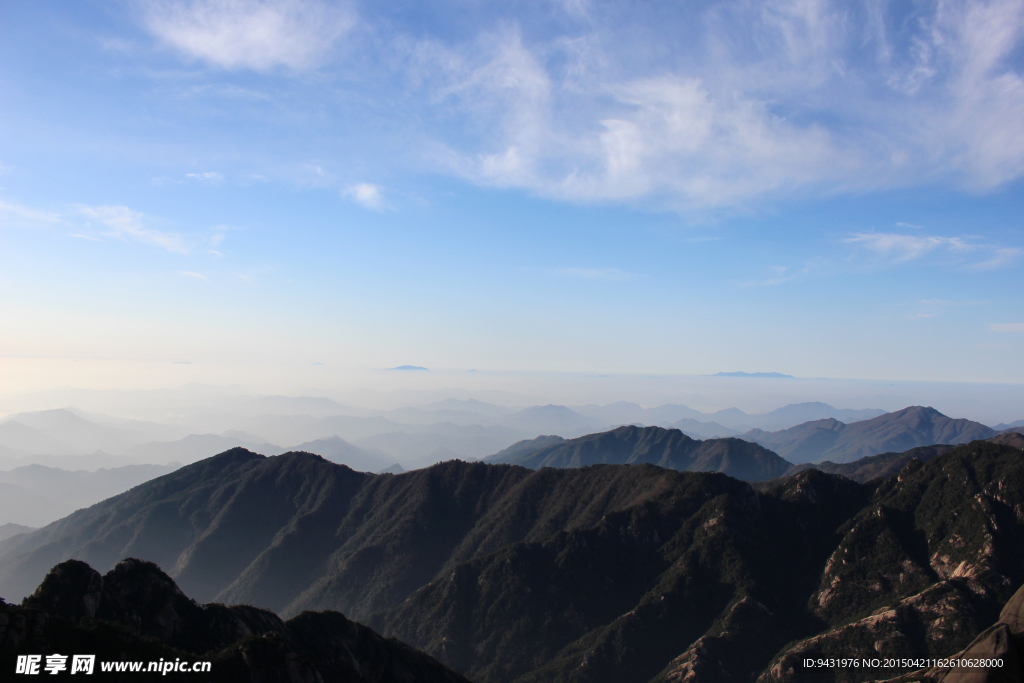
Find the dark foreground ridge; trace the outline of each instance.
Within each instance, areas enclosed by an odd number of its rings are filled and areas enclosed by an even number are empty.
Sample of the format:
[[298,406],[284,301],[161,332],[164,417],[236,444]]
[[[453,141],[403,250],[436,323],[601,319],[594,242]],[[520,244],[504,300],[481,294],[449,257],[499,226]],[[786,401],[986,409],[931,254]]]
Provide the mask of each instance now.
[[[210,671],[199,676],[192,672],[160,674],[160,679],[246,683],[320,683],[331,681],[350,683],[468,683],[467,679],[449,670],[432,658],[393,639],[387,639],[335,612],[305,612],[285,622],[271,612],[248,606],[201,605],[184,596],[172,579],[152,563],[126,558],[103,577],[85,563],[71,559],[53,567],[37,590],[19,606],[0,603],[0,665],[4,680],[15,671],[17,655],[62,653],[94,654],[99,662],[210,661]],[[103,673],[98,662],[92,674],[102,680],[156,680],[156,673]]]
[[1010,445],[974,441],[924,461],[911,457],[894,477],[861,482],[811,469],[783,479],[752,484],[718,473],[677,471],[648,464],[529,469],[517,466],[452,461],[404,474],[367,475],[302,452],[267,458],[238,449],[179,470],[36,531],[0,542],[0,595],[15,599],[35,587],[52,564],[73,557],[105,571],[129,555],[164,565],[185,592],[205,602],[258,605],[289,618],[308,610],[336,610],[421,650],[478,683],[643,683],[687,680],[702,683],[820,681],[854,683],[902,673],[853,669],[809,678],[791,664],[807,655],[862,657],[947,656],[966,647],[997,619],[1002,606],[1024,582],[1024,452]]

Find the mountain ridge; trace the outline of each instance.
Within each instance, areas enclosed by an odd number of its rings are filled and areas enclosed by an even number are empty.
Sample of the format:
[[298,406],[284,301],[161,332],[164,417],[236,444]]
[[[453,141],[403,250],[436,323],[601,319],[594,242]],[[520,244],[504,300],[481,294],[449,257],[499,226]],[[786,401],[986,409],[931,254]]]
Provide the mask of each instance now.
[[[337,609],[423,650],[481,683],[650,681],[679,657],[682,668],[700,661],[699,639],[750,679],[798,644],[848,623],[861,624],[829,638],[833,648],[857,649],[865,613],[905,601],[922,627],[910,632],[897,621],[884,621],[891,654],[965,644],[985,627],[995,605],[1024,580],[1024,457],[1017,447],[975,441],[923,462],[911,460],[897,476],[864,484],[814,470],[751,485],[720,473],[680,472],[646,464],[530,469],[514,465],[450,461],[411,473],[377,475],[360,473],[311,454],[293,453],[268,458],[238,448],[183,468],[34,532],[0,541],[0,587],[6,597],[28,591],[55,562],[72,556],[106,570],[130,553],[163,564],[177,583],[204,601],[245,602],[292,616],[311,609]],[[945,603],[964,613],[960,635],[938,626]],[[858,552],[858,562],[847,566],[832,558]],[[715,625],[730,624],[731,641]],[[991,542],[971,536],[983,527]]]
[[911,406],[904,409],[853,423],[844,423],[832,418],[807,422],[779,432],[752,430],[739,436],[760,444],[797,464],[827,460],[839,464],[848,463],[861,457],[890,452],[900,452],[916,447],[937,444],[960,444],[993,437],[997,432],[986,426],[970,420],[949,418],[931,407]]
[[490,463],[507,462],[535,469],[543,467],[579,467],[598,464],[651,464],[680,471],[717,471],[746,480],[766,480],[780,476],[792,465],[774,453],[760,446],[736,438],[714,439],[702,441],[692,439],[679,430],[628,425],[608,431],[544,445],[535,439],[536,448],[529,449],[521,442],[511,448],[520,447],[514,454],[509,449],[484,459]]

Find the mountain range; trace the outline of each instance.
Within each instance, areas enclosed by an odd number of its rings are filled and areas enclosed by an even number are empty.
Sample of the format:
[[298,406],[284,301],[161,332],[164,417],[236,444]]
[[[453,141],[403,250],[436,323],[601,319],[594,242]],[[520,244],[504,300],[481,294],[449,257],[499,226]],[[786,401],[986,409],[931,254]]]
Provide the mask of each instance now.
[[881,414],[878,410],[840,410],[823,403],[796,404],[757,416],[733,408],[708,414],[675,404],[649,408],[629,403],[572,407],[549,405],[511,408],[469,399],[454,399],[386,411],[355,409],[325,398],[269,396],[234,398],[221,407],[192,407],[169,417],[171,423],[119,418],[71,407],[13,414],[0,420],[0,469],[32,464],[81,469],[148,463],[191,462],[240,445],[267,454],[278,454],[309,442],[336,437],[367,450],[381,452],[393,463],[398,460],[407,468],[426,466],[446,457],[483,458],[523,439],[549,434],[572,438],[626,424],[680,428],[690,436],[701,439],[734,436],[753,427],[776,430],[810,420],[830,417],[847,422]]
[[721,472],[742,480],[755,481],[777,478],[792,465],[764,447],[735,438],[694,440],[679,430],[650,427],[623,426],[608,432],[589,435],[566,441],[550,436],[517,443],[508,449],[486,458],[485,462],[514,464],[535,469],[543,467],[581,467],[600,464],[620,464],[633,465],[645,463],[680,471],[705,471]]
[[836,463],[848,463],[863,457],[887,452],[904,451],[915,447],[936,444],[960,444],[993,437],[998,432],[982,424],[964,419],[952,419],[930,407],[913,406],[865,420],[847,424],[832,418],[810,421],[778,432],[767,432],[757,429],[742,434],[740,438],[758,443],[796,464],[827,460]]
[[[718,473],[676,471],[648,464],[528,468],[512,465],[452,461],[399,475],[360,473],[307,453],[263,457],[238,448],[182,468],[36,531],[0,540],[0,594],[12,599],[33,591],[54,564],[73,557],[106,572],[128,555],[158,563],[185,592],[205,601],[255,605],[291,617],[308,610],[335,610],[422,650],[477,683],[613,683],[680,681],[701,670],[700,681],[802,681],[796,663],[809,656],[945,656],[965,647],[997,618],[1001,607],[1024,581],[1024,454],[1012,445],[973,441],[928,459],[909,459],[897,476],[861,483],[812,469],[779,480],[749,483]],[[628,453],[662,453],[691,445],[668,430],[625,429],[604,438],[653,446]],[[583,457],[589,446],[550,440],[537,451],[521,450],[522,457],[569,448],[560,457]],[[867,680],[872,671],[852,671],[844,680]]]
[[24,466],[0,473],[0,521],[37,527],[59,519],[81,508],[87,507],[178,468],[179,463],[167,465],[134,465],[94,471],[71,471],[37,465]]
[[879,409],[865,409],[861,410],[839,409],[822,402],[809,402],[787,405],[767,413],[754,414],[731,408],[706,413],[681,405],[668,404],[646,409],[634,403],[618,402],[600,406],[592,404],[576,407],[575,411],[587,417],[601,420],[609,425],[630,424],[641,424],[651,426],[675,427],[702,438],[711,438],[736,435],[754,428],[769,430],[785,429],[807,421],[830,418],[845,422],[852,422],[873,418],[886,412]]

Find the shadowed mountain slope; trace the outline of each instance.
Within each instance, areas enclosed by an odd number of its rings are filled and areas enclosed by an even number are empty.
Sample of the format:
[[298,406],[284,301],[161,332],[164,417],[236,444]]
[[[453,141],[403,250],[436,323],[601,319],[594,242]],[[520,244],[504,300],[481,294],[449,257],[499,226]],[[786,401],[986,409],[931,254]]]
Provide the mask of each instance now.
[[[0,603],[0,662],[13,664],[16,655],[61,652],[90,652],[98,657],[93,673],[105,680],[135,680],[140,674],[113,675],[102,673],[103,661],[210,661],[211,667],[201,680],[230,683],[312,683],[318,681],[344,681],[352,683],[469,683],[428,656],[394,640],[386,639],[336,612],[304,613],[286,622],[270,612],[247,606],[201,605],[186,597],[171,579],[152,563],[126,558],[103,576],[84,563],[73,560],[56,565],[20,607]],[[198,680],[194,672],[159,674],[162,680]]]
[[623,426],[610,431],[553,443],[533,440],[531,449],[528,444],[517,444],[511,449],[487,458],[487,462],[508,462],[536,469],[543,467],[581,467],[597,464],[651,464],[680,471],[718,471],[740,479],[751,481],[768,480],[782,475],[791,466],[788,462],[761,446],[735,438],[713,439],[702,441],[691,439],[679,430],[650,427]]
[[934,445],[914,448],[900,453],[888,453],[872,456],[866,456],[850,463],[834,463],[830,461],[795,465],[786,472],[786,476],[791,476],[808,469],[814,469],[831,474],[837,474],[864,483],[876,478],[883,478],[895,475],[914,459],[925,462],[956,448],[951,445]]
[[[791,476],[807,469],[815,469],[832,474],[838,474],[862,483],[878,478],[883,478],[895,475],[914,459],[924,462],[946,453],[956,447],[952,445],[937,444],[937,445],[917,447],[900,453],[886,453],[874,456],[866,456],[849,463],[835,463],[828,461],[795,465],[786,472],[786,476]],[[1006,445],[1019,449],[1024,449],[1024,435],[1013,432],[1007,432],[985,440],[993,444]]]
[[401,475],[367,475],[302,452],[267,458],[237,449],[179,470],[34,532],[0,542],[0,594],[13,598],[30,590],[57,561],[86,558],[104,571],[126,555],[162,560],[180,586],[206,600],[253,604],[294,616],[304,610],[338,609],[420,649],[479,683],[640,683],[681,680],[685,672],[723,662],[727,668],[702,681],[799,680],[782,664],[816,651],[861,657],[947,654],[965,646],[996,619],[1000,606],[1024,580],[1024,453],[1010,446],[975,441],[923,463],[911,460],[895,477],[863,484],[815,470],[752,485],[717,472],[679,472],[649,464],[530,469],[516,466],[453,461]]
[[564,443],[566,440],[560,436],[552,435],[543,435],[532,439],[519,441],[505,449],[498,452],[483,459],[484,462],[499,463],[509,463],[514,462],[518,458],[544,449],[555,445]]
[[834,463],[849,463],[862,457],[889,452],[901,452],[916,447],[937,444],[962,444],[995,436],[996,432],[982,424],[964,419],[952,419],[929,407],[914,406],[866,420],[847,424],[831,418],[804,423],[779,432],[766,432],[755,429],[740,435],[741,438],[755,442],[773,450],[782,457],[797,464],[828,460]]
[[[720,475],[679,473],[665,493],[640,506],[602,517],[598,524],[514,545],[459,566],[424,587],[398,607],[371,619],[372,626],[416,645],[478,681],[489,682],[748,681],[771,670],[773,656],[796,662],[788,642],[802,643],[793,653],[816,652],[811,646],[820,641],[831,655],[866,657],[954,652],[994,620],[1001,605],[1024,579],[1024,457],[1013,448],[981,442],[959,447],[924,464],[912,462],[896,477],[868,486],[812,470],[752,488]],[[872,638],[870,613],[891,609],[907,618],[888,618]],[[769,680],[801,681],[792,668]],[[859,681],[878,677],[879,672],[861,671]]]

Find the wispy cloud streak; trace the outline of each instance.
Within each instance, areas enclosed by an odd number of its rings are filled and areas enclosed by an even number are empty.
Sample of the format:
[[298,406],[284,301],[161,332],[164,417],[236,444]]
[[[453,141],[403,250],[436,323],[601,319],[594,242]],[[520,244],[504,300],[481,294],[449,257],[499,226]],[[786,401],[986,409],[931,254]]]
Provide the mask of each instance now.
[[101,224],[106,230],[103,234],[107,236],[154,246],[176,253],[186,253],[190,250],[182,235],[163,231],[148,226],[142,213],[134,211],[124,206],[79,206],[78,209],[82,215]]

